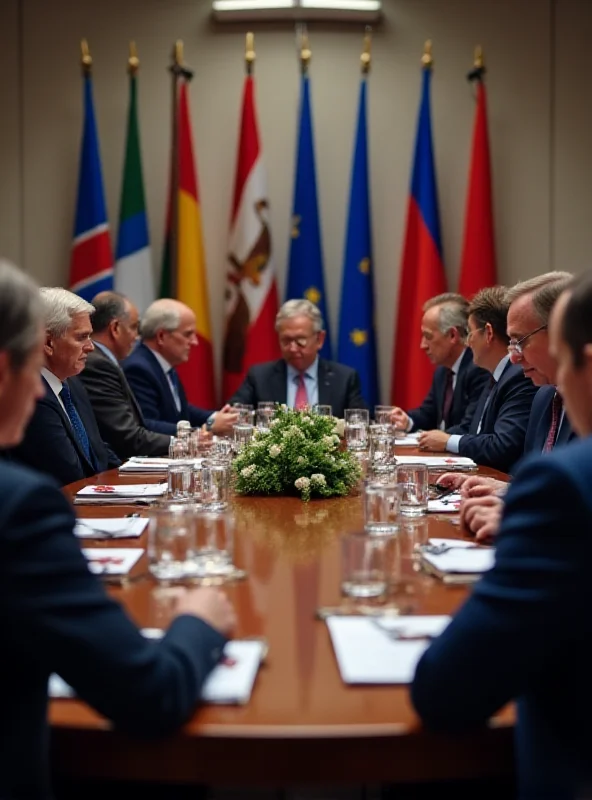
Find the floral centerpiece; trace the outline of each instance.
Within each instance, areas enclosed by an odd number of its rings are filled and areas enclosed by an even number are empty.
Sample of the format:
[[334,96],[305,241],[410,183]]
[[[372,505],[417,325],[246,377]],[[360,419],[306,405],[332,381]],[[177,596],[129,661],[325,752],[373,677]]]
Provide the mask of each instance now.
[[349,452],[341,450],[339,437],[336,432],[336,422],[335,418],[278,406],[268,432],[255,431],[252,441],[241,449],[234,461],[232,467],[236,477],[235,489],[240,494],[282,495],[299,493],[303,500],[307,501],[312,497],[346,496],[359,480],[361,473],[359,465]]

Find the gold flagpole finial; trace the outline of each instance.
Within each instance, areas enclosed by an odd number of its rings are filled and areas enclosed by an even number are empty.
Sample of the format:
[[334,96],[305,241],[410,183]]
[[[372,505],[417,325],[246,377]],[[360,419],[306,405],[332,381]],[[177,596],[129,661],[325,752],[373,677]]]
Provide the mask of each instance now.
[[172,59],[173,57],[174,66],[181,68],[183,64],[183,40],[177,40],[174,46]]
[[427,40],[424,45],[424,50],[421,61],[423,69],[431,70],[433,66],[432,45],[432,40]]
[[300,56],[301,70],[304,76],[307,72],[312,56],[312,52],[309,46],[309,41],[306,23],[299,26],[300,42]]
[[371,26],[366,26],[364,39],[363,50],[360,58],[362,74],[368,74],[371,66],[371,36],[372,30]]
[[245,63],[246,67],[247,75],[251,75],[253,70],[254,64],[256,57],[254,46],[254,33],[249,31],[246,35],[245,52]]
[[81,62],[82,70],[84,75],[90,75],[92,70],[92,58],[89,50],[88,43],[86,39],[81,39]]
[[135,43],[134,41],[130,41],[129,50],[128,67],[128,71],[131,76],[135,76],[137,74],[140,64]]
[[473,65],[475,69],[483,70],[485,67],[484,57],[483,50],[481,45],[476,45],[474,52],[474,65]]

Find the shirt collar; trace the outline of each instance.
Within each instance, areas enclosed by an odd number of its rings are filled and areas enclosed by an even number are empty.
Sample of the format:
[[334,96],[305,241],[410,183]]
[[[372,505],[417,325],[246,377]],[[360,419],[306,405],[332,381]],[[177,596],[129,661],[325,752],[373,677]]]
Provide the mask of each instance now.
[[107,346],[100,342],[93,340],[94,346],[104,353],[114,364],[118,365],[118,361],[115,355]]
[[461,363],[466,351],[466,348],[465,348],[454,363],[451,368],[452,372],[456,375],[458,375]]
[[496,383],[498,382],[506,366],[510,359],[510,355],[505,355],[500,361],[493,372],[492,375]]
[[[304,376],[308,378],[318,382],[318,360],[319,362],[318,355],[314,362],[303,372]],[[300,375],[300,371],[296,369],[291,365],[287,363],[288,376],[290,380],[292,380]]]
[[63,385],[62,381],[54,374],[46,368],[44,366],[41,370],[41,373],[49,385],[56,397],[59,397],[61,390],[62,392]]
[[151,351],[160,365],[166,376],[173,367],[161,354],[151,348],[150,349]]

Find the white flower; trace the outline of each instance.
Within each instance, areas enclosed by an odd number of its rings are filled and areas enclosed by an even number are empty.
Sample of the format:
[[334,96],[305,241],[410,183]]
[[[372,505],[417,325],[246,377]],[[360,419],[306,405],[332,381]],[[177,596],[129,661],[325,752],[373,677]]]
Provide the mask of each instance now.
[[300,465],[306,463],[306,459],[305,457],[301,455],[296,459],[296,463]]
[[344,427],[345,423],[343,419],[337,419],[335,425],[334,430],[336,435],[339,437],[343,438],[344,436]]
[[256,471],[256,467],[253,463],[241,470],[241,475],[246,478],[250,477]]
[[276,425],[279,424],[280,420],[276,418],[275,418],[270,421],[269,426],[271,427]]
[[[336,446],[335,437],[332,435],[325,435],[322,439],[323,444],[327,447],[333,448]],[[339,439],[337,439],[337,444],[339,441]]]
[[316,474],[311,475],[311,479],[310,479],[312,483],[322,486],[326,485],[326,480],[324,474],[320,473],[316,473]]
[[305,423],[309,424],[313,424],[313,419],[309,416],[303,416],[302,418],[302,422]]
[[283,446],[274,444],[270,446],[269,451],[270,456],[273,458],[277,457],[282,451],[282,447]]
[[299,477],[295,482],[295,487],[300,490],[303,490],[309,487],[310,483],[309,479],[305,477]]

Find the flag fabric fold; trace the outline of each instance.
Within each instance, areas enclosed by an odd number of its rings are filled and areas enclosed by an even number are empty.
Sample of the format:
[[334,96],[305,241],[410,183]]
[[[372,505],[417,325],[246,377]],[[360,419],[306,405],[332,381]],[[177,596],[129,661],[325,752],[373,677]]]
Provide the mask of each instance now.
[[424,66],[422,91],[416,139],[399,284],[397,325],[391,381],[391,402],[405,409],[414,407],[422,401],[430,386],[434,368],[420,351],[422,308],[425,302],[432,297],[446,291],[446,280],[443,263],[433,146],[430,107],[431,69]]
[[89,301],[96,293],[113,288],[113,259],[103,184],[101,162],[93,99],[91,74],[84,74],[84,122],[79,167],[79,176],[74,231],[70,264],[69,286],[72,291]]
[[466,206],[464,236],[459,287],[459,292],[469,298],[485,287],[495,285],[497,281],[492,192],[490,153],[487,118],[486,90],[481,76],[477,81],[477,100],[473,133],[471,159]]
[[255,364],[278,358],[280,353],[275,327],[275,319],[278,309],[278,296],[269,219],[269,204],[266,178],[259,137],[254,97],[254,82],[251,75],[246,75],[244,86],[239,144],[230,230],[225,298],[225,327],[223,353],[223,396],[225,400],[231,397],[241,384],[248,369]]
[[138,308],[141,314],[148,307],[155,297],[142,166],[137,106],[137,78],[135,74],[130,74],[130,95],[121,198],[115,270],[115,289],[126,295]]
[[[172,297],[172,286],[176,287],[175,298],[187,305],[195,312],[198,346],[192,347],[189,361],[179,366],[178,371],[189,401],[202,408],[209,409],[217,408],[208,291],[201,214],[201,207],[190,117],[187,81],[180,77],[178,91],[177,118],[177,143],[173,147],[171,163],[171,176],[178,175],[178,183],[171,177],[171,186],[161,288],[161,296]],[[176,263],[172,263],[170,255],[176,252]],[[176,220],[176,230],[173,230],[172,220]],[[175,236],[175,247],[170,246]],[[175,203],[176,214],[171,212]],[[176,156],[178,163],[173,163]]]
[[342,283],[338,348],[338,361],[357,370],[360,376],[363,396],[371,408],[379,401],[379,387],[374,314],[373,265],[367,134],[367,79],[363,77],[360,88],[358,118],[352,170]]
[[306,298],[318,306],[325,322],[326,336],[320,355],[330,360],[332,351],[326,301],[320,221],[318,206],[315,158],[310,91],[310,78],[304,74],[301,83],[301,91],[299,123],[289,261],[286,299]]

